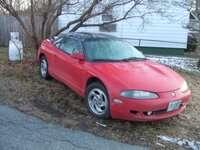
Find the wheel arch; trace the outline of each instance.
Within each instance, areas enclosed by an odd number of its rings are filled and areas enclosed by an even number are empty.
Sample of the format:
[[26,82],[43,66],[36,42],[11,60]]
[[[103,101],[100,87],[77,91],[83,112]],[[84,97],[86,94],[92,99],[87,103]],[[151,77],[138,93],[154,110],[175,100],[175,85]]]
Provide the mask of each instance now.
[[85,89],[92,83],[97,82],[101,83],[106,89],[107,91],[107,88],[103,81],[97,77],[93,76],[89,78],[88,79],[85,85]]
[[[102,80],[94,76],[93,76],[89,78],[88,79],[85,86],[86,89],[85,94],[85,103],[89,112],[94,116],[98,117],[96,118],[107,119],[111,117],[111,110],[110,112],[111,107],[109,106],[111,106],[110,95],[108,90],[106,86]],[[98,87],[102,90],[100,91],[104,90],[103,91],[106,96],[108,100],[108,102],[106,106],[107,106],[105,112],[102,114],[97,114],[92,110],[90,106],[87,98],[89,93],[91,89],[94,89],[94,85],[93,87],[91,87],[93,83],[96,83],[96,85],[100,84],[103,86]]]
[[39,61],[43,55],[44,56],[46,57],[44,53],[40,53],[39,56]]

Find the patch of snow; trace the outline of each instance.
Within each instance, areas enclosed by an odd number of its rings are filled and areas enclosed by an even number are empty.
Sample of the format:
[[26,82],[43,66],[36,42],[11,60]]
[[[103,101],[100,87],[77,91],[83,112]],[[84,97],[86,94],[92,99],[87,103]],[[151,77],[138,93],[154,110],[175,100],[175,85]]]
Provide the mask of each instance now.
[[103,127],[107,127],[107,125],[97,122],[96,123],[96,124]]
[[197,67],[197,64],[199,59],[193,58],[182,57],[166,56],[161,56],[151,55],[147,55],[146,57],[151,60],[155,61],[168,66],[171,67],[176,67],[180,69],[182,69],[186,71],[193,72],[200,72],[200,71]]
[[163,140],[166,141],[173,143],[175,143],[181,146],[183,146],[190,149],[195,150],[200,150],[200,141],[191,141],[183,139],[184,140],[182,140],[178,138],[173,138],[161,135],[157,135],[158,138]]
[[164,147],[166,146],[160,143],[156,143],[156,145],[163,147]]

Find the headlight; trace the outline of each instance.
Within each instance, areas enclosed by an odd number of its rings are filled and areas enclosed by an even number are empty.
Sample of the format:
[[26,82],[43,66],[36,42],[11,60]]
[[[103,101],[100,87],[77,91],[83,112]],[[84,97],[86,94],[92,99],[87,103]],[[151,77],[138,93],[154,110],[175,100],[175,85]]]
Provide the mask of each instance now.
[[180,91],[181,90],[182,93],[186,92],[188,88],[187,84],[184,80],[183,86],[182,84]]
[[153,99],[158,98],[158,95],[155,93],[150,92],[146,91],[140,91],[136,90],[134,91],[124,91],[120,93],[120,96],[128,98],[139,99]]

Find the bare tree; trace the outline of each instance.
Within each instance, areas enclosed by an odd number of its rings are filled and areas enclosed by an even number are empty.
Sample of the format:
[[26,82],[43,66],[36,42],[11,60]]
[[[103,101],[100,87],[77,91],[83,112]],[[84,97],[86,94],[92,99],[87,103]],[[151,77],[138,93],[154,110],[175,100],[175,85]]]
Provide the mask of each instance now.
[[[170,0],[109,0],[111,1],[105,0],[0,0],[0,7],[4,8],[4,12],[8,13],[17,19],[20,25],[25,33],[31,40],[35,49],[38,48],[41,41],[42,40],[59,34],[66,30],[70,32],[78,31],[77,30],[82,27],[100,26],[118,22],[127,19],[134,18],[138,17],[145,21],[145,16],[155,13],[163,14],[168,7]],[[59,16],[65,14],[72,14],[76,15],[76,19],[70,20],[70,15],[68,18],[66,15],[66,20],[69,20],[64,27],[60,29],[52,35],[51,30],[52,25]],[[98,18],[105,14],[111,13],[112,18],[106,21],[99,21]],[[20,16],[22,13],[26,13],[28,17],[29,21],[25,23]],[[40,16],[43,20],[41,22],[37,22],[36,16]],[[40,34],[37,34],[37,29],[38,25],[40,28]],[[96,21],[91,21],[91,18],[96,18]]]
[[194,1],[189,1],[191,2],[191,6],[192,6],[190,10],[193,14],[194,13],[195,16],[198,21],[200,21],[200,1],[198,0],[192,0]]
[[191,14],[190,17],[190,21],[188,25],[185,27],[187,28],[191,31],[189,35],[188,42],[188,51],[195,51],[197,49],[200,42],[200,0],[184,0],[184,3],[181,3],[177,1],[177,3],[176,4],[183,8],[187,9]]
[[193,6],[191,10],[190,10],[193,14],[195,18],[192,22],[191,20],[191,24],[188,26],[190,30],[191,30],[195,31],[199,33],[199,37],[198,40],[200,44],[200,0],[194,0],[193,3],[193,5],[191,6]]
[[180,7],[187,9],[192,15],[193,20],[192,18],[190,21],[190,22],[187,27],[188,28],[192,31],[195,31],[200,32],[200,0],[185,0],[181,2],[179,0],[175,0],[174,4],[179,6]]

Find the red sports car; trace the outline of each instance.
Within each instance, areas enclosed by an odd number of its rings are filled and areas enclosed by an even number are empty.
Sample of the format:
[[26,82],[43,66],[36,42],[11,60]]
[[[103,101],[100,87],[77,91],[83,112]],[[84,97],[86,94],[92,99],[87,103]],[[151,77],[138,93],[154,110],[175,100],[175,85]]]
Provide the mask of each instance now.
[[40,71],[42,78],[49,79],[52,77],[64,83],[85,99],[86,106],[89,112],[96,117],[105,119],[110,117],[127,120],[140,121],[145,121],[162,119],[174,116],[182,112],[185,108],[191,94],[186,82],[181,76],[169,68],[153,61],[146,59],[144,55],[135,48],[126,42],[116,37],[102,34],[80,33],[69,33],[50,39],[44,40],[38,52],[38,57],[40,64]]

